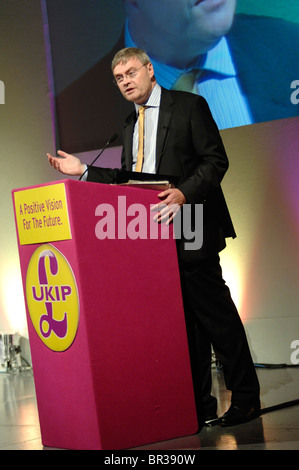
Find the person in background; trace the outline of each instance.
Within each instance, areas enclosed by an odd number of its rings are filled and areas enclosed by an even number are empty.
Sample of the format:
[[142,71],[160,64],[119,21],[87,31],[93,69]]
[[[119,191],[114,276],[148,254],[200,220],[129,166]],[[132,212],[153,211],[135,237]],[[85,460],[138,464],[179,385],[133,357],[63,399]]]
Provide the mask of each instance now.
[[[279,19],[253,15],[235,14],[237,0],[153,0],[124,0],[126,15],[124,30],[115,47],[89,70],[59,94],[56,99],[60,139],[60,146],[71,153],[101,148],[113,132],[120,133],[125,118],[129,112],[128,102],[121,99],[111,81],[110,68],[111,61],[116,52],[123,47],[138,47],[146,50],[154,67],[157,81],[163,88],[187,91],[202,95],[207,101],[219,129],[223,129],[277,119],[298,116],[299,107],[291,103],[291,84],[299,75],[299,50],[294,46],[299,40],[299,25]],[[117,143],[122,144],[121,137]]]

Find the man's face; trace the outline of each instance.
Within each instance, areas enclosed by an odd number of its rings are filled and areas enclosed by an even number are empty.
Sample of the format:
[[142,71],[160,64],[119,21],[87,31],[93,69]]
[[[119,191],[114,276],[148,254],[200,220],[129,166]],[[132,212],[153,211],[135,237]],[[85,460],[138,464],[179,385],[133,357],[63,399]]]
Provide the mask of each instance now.
[[[132,21],[130,24],[134,32],[134,21],[141,21],[142,27],[148,35],[150,31],[156,42],[160,41],[162,51],[164,43],[169,46],[173,45],[177,55],[187,54],[189,56],[206,52],[218,42],[220,38],[228,32],[231,27],[234,16],[236,5],[236,0],[131,0],[127,0]],[[150,39],[148,42],[140,45],[151,55]]]
[[120,63],[116,65],[113,71],[114,76],[117,82],[121,81],[118,85],[121,92],[126,99],[137,104],[142,104],[146,102],[155,84],[154,73],[153,67],[151,63],[143,65],[138,58],[133,57],[125,63]]

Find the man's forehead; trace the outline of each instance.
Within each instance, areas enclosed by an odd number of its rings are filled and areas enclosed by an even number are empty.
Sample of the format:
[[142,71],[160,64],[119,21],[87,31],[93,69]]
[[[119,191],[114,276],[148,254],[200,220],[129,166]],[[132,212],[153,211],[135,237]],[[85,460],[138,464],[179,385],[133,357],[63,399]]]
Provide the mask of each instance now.
[[130,69],[130,68],[135,67],[141,66],[142,64],[138,58],[136,57],[132,57],[128,59],[129,60],[119,62],[114,68],[114,74],[116,73],[123,72]]

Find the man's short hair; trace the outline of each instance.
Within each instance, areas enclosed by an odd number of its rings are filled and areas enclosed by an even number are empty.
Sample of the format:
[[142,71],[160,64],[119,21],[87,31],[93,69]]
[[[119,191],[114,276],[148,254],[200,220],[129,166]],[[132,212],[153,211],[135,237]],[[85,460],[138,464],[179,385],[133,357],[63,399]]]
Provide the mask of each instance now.
[[124,48],[117,52],[112,60],[111,67],[113,73],[115,67],[120,63],[126,64],[130,59],[135,57],[136,58],[144,65],[150,63],[150,59],[146,52],[143,50],[138,48],[132,47],[128,47],[130,48]]

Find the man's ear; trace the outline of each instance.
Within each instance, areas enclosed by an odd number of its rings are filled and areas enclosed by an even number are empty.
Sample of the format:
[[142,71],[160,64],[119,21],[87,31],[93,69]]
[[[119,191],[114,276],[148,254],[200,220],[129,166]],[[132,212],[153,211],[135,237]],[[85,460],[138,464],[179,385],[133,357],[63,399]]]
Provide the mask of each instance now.
[[150,62],[146,65],[148,65],[148,70],[151,76],[152,79],[154,76],[154,70],[153,66],[151,62]]

